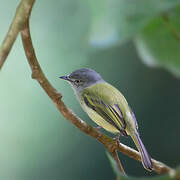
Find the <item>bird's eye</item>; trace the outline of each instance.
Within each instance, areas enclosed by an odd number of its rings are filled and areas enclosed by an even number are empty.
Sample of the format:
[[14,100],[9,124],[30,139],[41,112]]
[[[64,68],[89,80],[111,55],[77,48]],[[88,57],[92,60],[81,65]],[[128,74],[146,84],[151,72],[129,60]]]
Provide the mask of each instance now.
[[80,83],[82,81],[80,80],[75,80],[76,83]]

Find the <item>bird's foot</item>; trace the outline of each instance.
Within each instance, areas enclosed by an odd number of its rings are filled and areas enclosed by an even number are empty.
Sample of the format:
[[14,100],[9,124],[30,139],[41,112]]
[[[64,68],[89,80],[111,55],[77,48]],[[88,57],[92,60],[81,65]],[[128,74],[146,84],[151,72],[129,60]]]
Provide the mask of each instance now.
[[121,134],[119,133],[116,135],[117,136],[112,139],[116,140],[118,147],[120,145],[120,141],[119,138]]
[[96,129],[98,132],[98,138],[102,136],[102,132],[99,130],[103,128],[101,126],[97,126]]

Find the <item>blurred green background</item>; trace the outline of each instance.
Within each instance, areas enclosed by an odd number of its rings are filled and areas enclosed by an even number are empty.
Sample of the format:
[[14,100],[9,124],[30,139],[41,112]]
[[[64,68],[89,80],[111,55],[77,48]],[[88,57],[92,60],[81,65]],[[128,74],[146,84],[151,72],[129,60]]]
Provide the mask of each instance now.
[[[63,99],[66,104],[85,121],[96,126],[81,109],[69,85],[57,77],[67,74],[78,68],[86,67],[93,68],[103,76],[105,80],[117,87],[124,94],[135,113],[138,121],[140,133],[145,144],[151,156],[156,159],[168,164],[169,166],[176,167],[180,162],[179,150],[180,148],[180,133],[179,129],[180,125],[179,117],[180,97],[180,80],[162,68],[151,68],[143,64],[137,54],[135,46],[132,40],[127,41],[122,44],[112,26],[102,19],[105,7],[102,6],[103,0],[97,2],[93,1],[73,0],[57,0],[53,1],[41,0],[36,2],[32,12],[31,21],[31,29],[32,37],[37,56],[44,72],[50,81],[63,95]],[[95,140],[81,132],[65,119],[61,115],[36,81],[31,79],[31,72],[24,53],[20,36],[18,36],[13,48],[3,68],[0,73],[0,179],[7,180],[48,180],[50,179],[55,180],[59,179],[68,180],[84,180],[101,179],[105,180],[116,179],[105,153],[105,148]],[[6,0],[0,7],[0,42],[1,44],[20,0]],[[127,174],[134,176],[152,176],[156,174],[146,172],[140,163],[119,153],[120,158]],[[128,145],[134,147],[131,138],[121,138],[120,141]]]

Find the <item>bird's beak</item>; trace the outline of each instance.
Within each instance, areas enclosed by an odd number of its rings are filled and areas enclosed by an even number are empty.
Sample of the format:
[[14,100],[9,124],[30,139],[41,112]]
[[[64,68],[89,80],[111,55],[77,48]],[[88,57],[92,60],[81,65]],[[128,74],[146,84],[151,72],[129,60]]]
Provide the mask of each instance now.
[[71,81],[69,82],[73,81],[67,76],[60,76],[62,77],[58,77],[64,80]]

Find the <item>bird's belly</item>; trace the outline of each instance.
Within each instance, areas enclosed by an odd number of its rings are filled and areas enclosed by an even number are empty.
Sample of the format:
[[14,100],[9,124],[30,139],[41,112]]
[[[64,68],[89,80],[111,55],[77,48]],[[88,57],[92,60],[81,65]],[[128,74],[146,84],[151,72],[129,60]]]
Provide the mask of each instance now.
[[117,129],[112,125],[105,120],[97,113],[96,112],[85,105],[83,104],[82,106],[84,110],[93,121],[100,126],[106,130],[112,133],[119,133],[119,130]]

